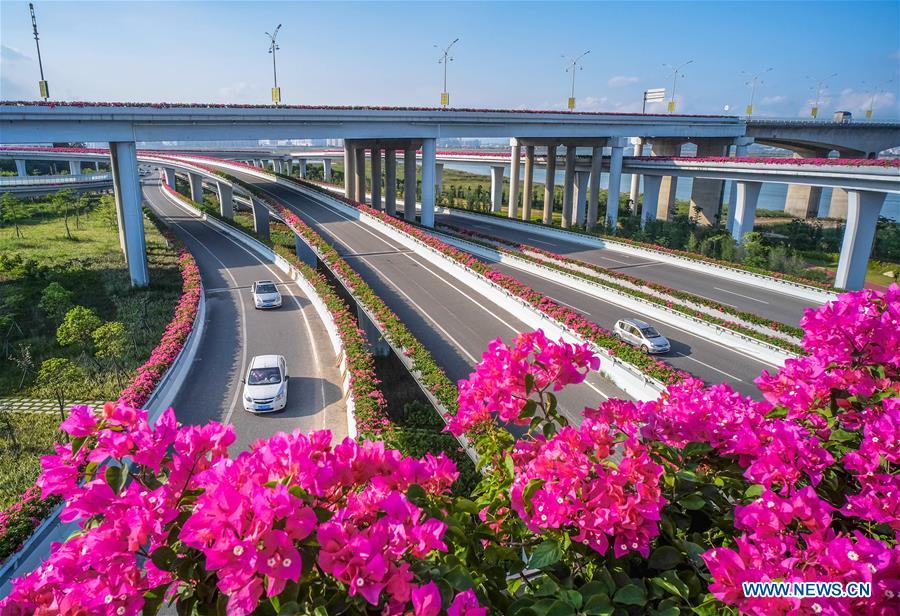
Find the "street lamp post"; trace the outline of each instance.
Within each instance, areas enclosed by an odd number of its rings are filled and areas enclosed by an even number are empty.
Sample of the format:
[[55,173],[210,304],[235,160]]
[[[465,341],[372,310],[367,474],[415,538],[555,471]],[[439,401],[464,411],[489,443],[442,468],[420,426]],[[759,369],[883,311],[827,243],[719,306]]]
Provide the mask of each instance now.
[[[819,80],[818,79],[816,87],[816,96],[814,105],[811,110],[811,116],[816,119],[819,109],[819,105],[822,91],[826,82],[833,77],[837,76],[837,72],[832,74]],[[808,75],[806,79],[811,79]]]
[[[746,114],[748,117],[753,115],[753,104],[757,85],[762,85],[764,82],[759,79],[767,73],[774,69],[770,67],[763,71],[752,76],[750,80],[744,83],[751,86],[751,93],[749,103],[746,108]],[[743,75],[748,73],[742,71]]]
[[[673,69],[673,83],[670,101],[668,104],[668,112],[672,114],[675,110],[675,95],[677,79],[682,68],[692,63],[694,60],[690,60],[678,66],[674,66],[667,64],[662,65]],[[680,76],[685,77],[682,73]]]
[[46,100],[49,98],[49,89],[47,81],[44,78],[40,49],[39,44],[39,39],[34,8],[32,3],[29,3],[29,7],[33,26],[34,39],[36,44],[40,75],[39,88],[40,96]]
[[275,105],[278,105],[281,101],[281,94],[280,89],[277,84],[276,51],[280,49],[276,42],[277,34],[282,26],[280,23],[271,34],[267,32],[265,34],[270,38],[270,46],[268,52],[272,54],[273,64],[273,75],[274,85],[272,89],[272,100]]
[[[449,106],[449,94],[447,84],[447,66],[450,61],[453,61],[453,58],[449,56],[450,49],[459,41],[459,38],[455,38],[446,48],[443,49],[441,58],[439,58],[438,63],[443,65],[444,70],[443,73],[443,89],[440,100],[441,106]],[[437,49],[437,44],[433,46]]]
[[875,99],[879,96],[885,87],[893,82],[892,78],[891,80],[887,80],[874,87],[871,91],[871,95],[868,108],[866,111],[866,119],[871,119],[873,116],[873,111]]
[[584,70],[578,63],[580,59],[590,53],[590,49],[580,55],[570,60],[570,65],[566,69],[566,73],[571,71],[572,75],[571,92],[567,105],[569,110],[575,110],[575,75],[578,70]]

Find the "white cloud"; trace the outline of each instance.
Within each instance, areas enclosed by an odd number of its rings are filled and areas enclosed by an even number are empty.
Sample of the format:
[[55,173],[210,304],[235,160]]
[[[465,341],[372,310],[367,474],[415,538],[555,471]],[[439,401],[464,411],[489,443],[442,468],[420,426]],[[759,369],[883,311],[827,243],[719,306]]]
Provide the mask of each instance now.
[[897,100],[896,95],[892,92],[882,91],[874,95],[870,92],[855,91],[851,87],[841,91],[837,107],[841,110],[851,111],[855,114],[863,115],[870,107],[874,110],[890,108],[896,108],[897,104]]
[[779,104],[785,102],[787,99],[787,97],[783,95],[776,95],[772,96],[763,97],[760,103],[768,105]]
[[4,45],[0,45],[0,60],[7,62],[14,62],[31,59],[26,55],[17,49]]
[[608,85],[612,87],[622,87],[634,84],[640,81],[639,77],[635,76],[614,76],[608,80]]
[[248,103],[253,102],[261,96],[268,93],[262,88],[244,81],[239,81],[226,86],[219,88],[218,93],[224,103]]

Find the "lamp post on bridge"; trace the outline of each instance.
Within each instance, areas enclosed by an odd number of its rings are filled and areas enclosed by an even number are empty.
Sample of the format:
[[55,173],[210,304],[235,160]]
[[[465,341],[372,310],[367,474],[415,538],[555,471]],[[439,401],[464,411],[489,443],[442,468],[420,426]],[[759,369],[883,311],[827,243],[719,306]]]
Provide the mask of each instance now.
[[[771,67],[763,71],[752,76],[750,80],[744,84],[751,86],[751,93],[749,103],[746,108],[746,113],[748,117],[753,115],[753,102],[754,100],[756,87],[765,83],[760,78],[764,75],[773,70]],[[743,74],[748,74],[744,71],[742,71]]]
[[[590,53],[590,49],[580,55],[570,60],[570,66],[566,68],[566,72],[572,72],[571,94],[568,100],[568,110],[575,110],[575,75],[578,70],[584,70],[578,63],[580,59]],[[560,56],[564,58],[566,56]]]
[[663,64],[663,66],[673,69],[673,83],[670,101],[668,104],[668,112],[672,114],[675,110],[675,95],[677,80],[678,76],[684,77],[684,74],[679,75],[681,69],[694,62],[690,60],[678,66],[674,66],[669,64]]
[[[837,73],[834,73],[817,81],[816,90],[816,96],[814,105],[811,110],[811,115],[814,119],[817,117],[819,109],[819,105],[821,98],[821,94],[824,88],[825,83],[830,79],[837,76]],[[811,79],[808,75],[806,79]]]
[[36,23],[36,19],[33,4],[29,2],[29,6],[33,28],[33,32],[37,50],[37,55],[39,66],[40,75],[39,90],[41,97],[45,100],[49,99],[49,89],[47,81],[45,80],[42,66],[42,62],[39,44],[39,37]]
[[887,80],[874,87],[871,91],[872,93],[869,101],[869,105],[866,111],[866,119],[871,119],[873,116],[873,111],[875,99],[881,94],[885,87],[894,82],[892,78],[891,80]]
[[273,60],[273,73],[274,85],[272,89],[272,100],[275,105],[278,105],[281,101],[281,96],[280,89],[277,84],[276,53],[276,51],[280,49],[276,42],[277,34],[282,26],[280,23],[273,32],[272,34],[266,32],[265,34],[269,37],[270,41],[269,53],[272,54]]
[[[447,86],[447,73],[448,71],[447,66],[450,61],[453,61],[453,58],[449,56],[450,49],[459,41],[459,38],[455,38],[442,52],[442,56],[438,61],[439,64],[443,64],[444,71],[443,72],[443,89],[440,102],[443,107],[449,106],[449,94]],[[437,44],[433,46],[437,49]]]

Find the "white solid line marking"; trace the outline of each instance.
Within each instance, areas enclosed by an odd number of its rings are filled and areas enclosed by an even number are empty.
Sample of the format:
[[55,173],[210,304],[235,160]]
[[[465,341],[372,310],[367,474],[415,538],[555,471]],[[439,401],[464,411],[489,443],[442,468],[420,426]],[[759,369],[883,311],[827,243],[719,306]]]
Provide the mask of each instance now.
[[553,301],[557,303],[570,308],[585,315],[592,316],[591,313],[559,299],[548,295],[547,297]]
[[717,287],[712,287],[715,289],[727,293],[734,295],[753,301],[768,305],[769,302],[752,297],[744,295],[731,291]]
[[687,355],[680,353],[673,354],[677,357],[682,357],[695,362],[715,371],[720,373],[730,378],[739,382],[743,382],[743,380],[706,363]]

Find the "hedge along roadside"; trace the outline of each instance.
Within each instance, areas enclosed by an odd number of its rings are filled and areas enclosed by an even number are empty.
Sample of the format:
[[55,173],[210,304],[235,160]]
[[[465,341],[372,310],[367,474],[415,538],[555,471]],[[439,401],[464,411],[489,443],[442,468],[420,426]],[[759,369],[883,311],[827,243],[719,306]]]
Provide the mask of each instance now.
[[509,227],[525,227],[549,237],[569,237],[587,245],[650,258],[724,278],[737,277],[744,282],[797,297],[821,303],[834,300],[840,290],[821,282],[788,274],[768,271],[748,265],[726,261],[621,237],[596,233],[574,228],[564,229],[560,227],[544,225],[540,222],[511,219],[501,213],[478,212],[458,207],[443,206],[437,209],[446,213],[458,213],[464,217],[477,220],[489,217]]
[[[568,274],[686,315],[691,318],[699,319],[716,327],[727,329],[795,355],[804,353],[799,340],[795,340],[787,333],[780,332],[778,328],[789,331],[799,329],[777,323],[749,313],[728,309],[713,301],[707,300],[694,302],[694,296],[688,293],[671,290],[673,297],[666,297],[667,286],[651,284],[624,274],[620,274],[595,265],[522,244],[518,244],[493,236],[439,223],[438,228],[449,236],[458,238],[534,264]],[[709,311],[724,313],[735,312],[745,321],[756,320],[768,323],[770,327],[754,326],[753,322],[738,323],[719,316]]]
[[514,310],[519,310],[523,305],[533,311],[535,321],[542,321],[535,326],[557,330],[572,341],[589,341],[607,360],[600,369],[621,388],[639,399],[651,399],[656,397],[666,384],[679,381],[689,374],[659,361],[620,341],[609,331],[583,318],[573,310],[559,305],[513,278],[494,270],[465,252],[449,246],[426,232],[355,201],[333,195],[325,188],[265,172],[252,167],[215,160],[216,165],[244,169],[259,177],[272,179],[296,190],[311,190],[318,194],[336,200],[339,206],[349,207],[356,216],[365,217],[387,226],[389,235],[406,244],[412,239],[414,248],[418,248],[420,254],[430,254],[450,260],[476,279],[476,283],[486,286],[489,295],[499,293],[515,302]]
[[166,183],[161,182],[162,193],[172,202],[207,222],[274,264],[293,279],[310,300],[326,327],[335,354],[340,358],[340,369],[342,376],[342,388],[346,397],[348,433],[352,438],[360,437],[372,440],[384,439],[383,431],[390,429],[391,425],[387,418],[385,400],[379,388],[374,368],[374,359],[368,350],[364,335],[344,302],[337,295],[322,275],[294,256],[278,254],[270,247],[234,226],[227,224],[203,211],[199,205],[170,188]]
[[[132,406],[147,409],[151,422],[155,420],[172,402],[191,365],[204,330],[205,306],[202,283],[196,261],[180,240],[152,216],[148,216],[164,237],[176,247],[182,279],[182,294],[176,306],[173,316],[147,361],[136,369],[134,375],[120,394],[120,399]],[[63,541],[74,529],[73,525],[59,522],[60,506],[50,509],[37,507],[35,502],[39,495],[36,490],[29,501],[16,513],[20,516],[37,510],[50,516],[43,520],[31,518],[31,526],[16,524],[16,532],[21,534],[22,543],[17,552],[9,557],[0,568],[0,596],[10,580],[35,568],[48,553],[52,542]],[[8,526],[12,526],[15,520],[7,516]]]

